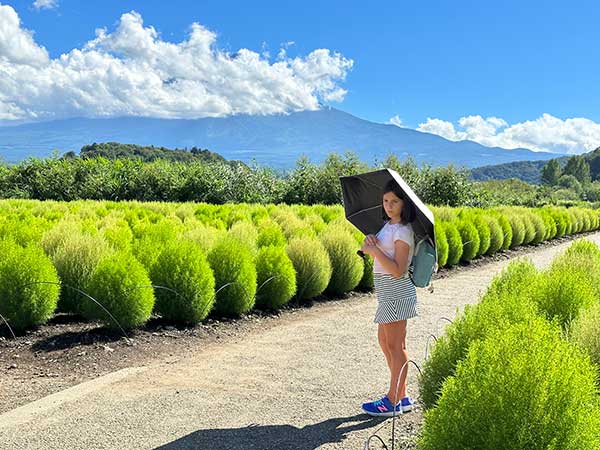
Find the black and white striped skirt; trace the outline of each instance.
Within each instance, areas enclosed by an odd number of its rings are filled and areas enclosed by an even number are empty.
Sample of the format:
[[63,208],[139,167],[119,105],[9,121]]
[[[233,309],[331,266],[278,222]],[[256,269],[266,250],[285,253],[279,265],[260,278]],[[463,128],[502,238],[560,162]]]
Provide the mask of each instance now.
[[400,278],[396,278],[389,274],[379,273],[374,273],[374,286],[378,301],[378,305],[374,321],[376,323],[388,323],[412,318],[418,316],[416,289],[411,280],[406,276]]

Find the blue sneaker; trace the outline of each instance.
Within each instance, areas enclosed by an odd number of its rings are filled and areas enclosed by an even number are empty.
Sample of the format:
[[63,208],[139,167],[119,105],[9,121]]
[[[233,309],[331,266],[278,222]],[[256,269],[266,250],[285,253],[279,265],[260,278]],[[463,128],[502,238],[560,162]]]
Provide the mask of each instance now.
[[402,412],[404,413],[412,411],[415,402],[414,401],[411,397],[407,396],[402,398],[398,406],[401,407]]
[[385,396],[380,399],[373,402],[364,403],[361,408],[368,414],[372,416],[387,417],[391,417],[394,415],[402,414],[402,407],[400,403],[394,407],[394,405],[390,401],[386,394]]

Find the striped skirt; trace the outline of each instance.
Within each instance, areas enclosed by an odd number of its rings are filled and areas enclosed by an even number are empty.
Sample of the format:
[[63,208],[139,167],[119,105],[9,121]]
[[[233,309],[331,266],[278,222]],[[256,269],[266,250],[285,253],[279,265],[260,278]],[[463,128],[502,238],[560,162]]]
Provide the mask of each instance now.
[[374,273],[374,286],[378,301],[378,305],[374,321],[376,323],[388,323],[412,318],[418,316],[416,289],[411,280],[406,276],[400,278],[396,278],[389,274],[378,273]]

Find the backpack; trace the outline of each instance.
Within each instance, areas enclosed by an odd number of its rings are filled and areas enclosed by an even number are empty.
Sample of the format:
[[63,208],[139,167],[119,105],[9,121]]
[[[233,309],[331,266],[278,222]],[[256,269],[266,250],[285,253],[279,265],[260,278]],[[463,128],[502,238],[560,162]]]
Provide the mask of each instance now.
[[437,251],[429,236],[421,239],[417,242],[409,270],[409,277],[416,287],[426,287],[430,285],[431,280],[433,273],[437,271]]

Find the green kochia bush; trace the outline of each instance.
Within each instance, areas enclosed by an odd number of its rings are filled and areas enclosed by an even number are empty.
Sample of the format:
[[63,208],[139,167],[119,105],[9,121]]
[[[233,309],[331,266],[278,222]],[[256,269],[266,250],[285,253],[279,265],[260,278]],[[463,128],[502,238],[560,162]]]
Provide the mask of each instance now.
[[504,234],[501,226],[497,218],[491,215],[482,216],[490,230],[490,243],[486,252],[484,253],[487,255],[492,255],[499,251],[502,247],[504,242]]
[[104,238],[99,235],[93,236],[81,233],[75,233],[65,237],[64,241],[57,247],[51,257],[60,278],[62,286],[57,311],[79,314],[83,313],[83,305],[90,300],[78,291],[86,292],[88,283],[94,270],[100,261],[112,252],[111,248]]
[[297,283],[297,291],[296,295],[299,300],[309,299],[322,293],[328,285],[332,274],[332,266],[326,249],[320,241],[312,238],[297,238],[290,241],[287,247],[287,253],[291,260],[296,271]]
[[208,255],[208,260],[213,270],[215,278],[215,284],[217,291],[216,302],[214,310],[217,315],[230,316],[236,316],[251,310],[255,303],[255,297],[257,286],[257,275],[252,250],[234,237],[227,236],[221,242],[216,245]]
[[502,250],[506,250],[510,248],[513,240],[513,230],[510,222],[506,215],[502,213],[497,211],[493,211],[492,214],[498,221],[502,229],[503,237],[503,243],[501,247]]
[[437,251],[438,263],[438,267],[444,267],[448,260],[449,248],[448,241],[446,235],[445,228],[445,224],[442,222],[435,222],[435,238]]
[[[442,384],[447,377],[454,374],[456,366],[466,355],[470,345],[474,342],[485,338],[496,329],[504,329],[510,324],[528,320],[537,316],[536,305],[526,299],[526,288],[519,285],[514,274],[515,282],[511,290],[501,292],[497,290],[487,293],[479,304],[473,306],[467,305],[463,315],[446,328],[446,334],[438,339],[429,359],[425,362],[420,383],[420,392],[423,403],[426,408],[432,408],[436,404]],[[525,266],[516,267],[513,272],[527,272],[530,270]]]
[[463,251],[461,259],[463,261],[468,262],[476,257],[480,244],[480,239],[479,234],[475,226],[471,222],[466,219],[462,219],[457,222],[457,228],[460,234],[463,245]]
[[485,254],[488,250],[491,244],[491,231],[489,226],[486,220],[480,215],[475,215],[472,219],[473,224],[476,228],[479,235],[480,240],[480,244],[477,251],[476,256],[481,256]]
[[88,284],[88,293],[108,310],[117,320],[118,324],[101,308],[92,301],[88,299],[83,308],[83,315],[89,319],[98,319],[111,328],[116,329],[119,325],[126,329],[142,325],[150,318],[154,304],[154,295],[147,271],[135,258],[130,252],[118,252],[100,261],[93,273]]
[[523,244],[525,237],[526,230],[524,222],[522,218],[518,213],[512,211],[508,213],[508,220],[510,224],[512,233],[512,239],[510,244],[510,248],[514,248]]
[[437,408],[427,412],[419,449],[424,450],[461,450],[465,449],[542,450],[550,449],[573,450],[597,450],[600,445],[600,415],[594,369],[583,352],[561,338],[558,329],[540,319],[498,330],[483,341],[473,343],[465,360],[459,364],[455,376],[445,381]]
[[293,265],[284,248],[280,246],[270,245],[260,249],[256,259],[257,281],[256,306],[265,309],[278,309],[285,305],[292,298],[296,291],[296,273]]
[[358,247],[354,238],[337,225],[329,228],[320,235],[320,239],[327,251],[332,265],[332,272],[329,284],[326,289],[327,293],[335,295],[340,295],[354,289],[360,281],[363,275],[364,265],[362,259],[356,253]]
[[215,281],[213,273],[204,253],[198,245],[189,241],[180,241],[169,244],[159,255],[150,274],[156,297],[155,309],[163,318],[180,323],[195,324],[205,319],[213,307],[215,296]]
[[460,260],[462,256],[463,252],[463,245],[461,236],[456,226],[456,222],[444,222],[444,229],[448,243],[448,252],[447,265],[448,267],[456,265]]
[[365,255],[363,259],[363,274],[361,279],[356,289],[360,291],[365,291],[369,292],[373,290],[374,286],[373,266],[374,262],[373,258],[369,255]]
[[11,241],[0,241],[0,313],[9,323],[12,328],[19,331],[45,323],[53,313],[56,307],[59,295],[59,284],[42,284],[34,282],[58,283],[59,279],[56,271],[51,262],[42,249],[36,246],[29,246],[24,248]]

